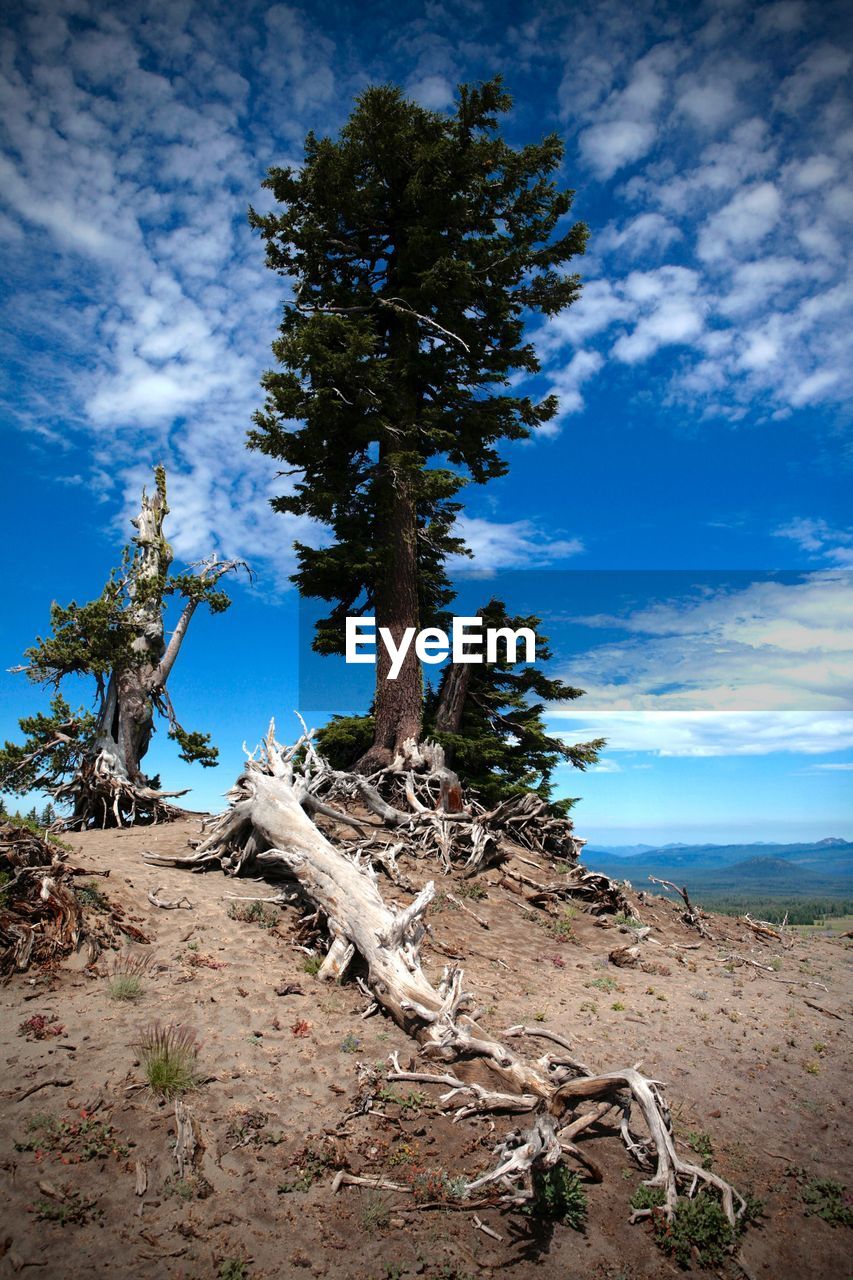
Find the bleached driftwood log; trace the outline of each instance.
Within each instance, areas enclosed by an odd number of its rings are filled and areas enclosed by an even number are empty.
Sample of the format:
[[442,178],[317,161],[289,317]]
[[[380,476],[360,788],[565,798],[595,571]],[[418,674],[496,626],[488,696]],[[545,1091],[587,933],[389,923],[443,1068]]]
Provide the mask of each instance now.
[[[392,1078],[418,1080],[446,1087],[445,1102],[459,1101],[459,1114],[499,1111],[536,1114],[533,1126],[525,1132],[506,1135],[496,1153],[497,1167],[467,1183],[467,1194],[495,1184],[509,1203],[522,1203],[533,1195],[533,1176],[570,1154],[590,1166],[572,1138],[613,1111],[629,1153],[649,1172],[648,1185],[664,1189],[666,1214],[673,1214],[680,1193],[691,1195],[702,1185],[715,1187],[732,1223],[746,1207],[741,1197],[717,1175],[681,1158],[676,1150],[668,1108],[660,1083],[643,1076],[636,1066],[598,1074],[576,1058],[567,1039],[545,1028],[515,1027],[506,1031],[506,1039],[546,1039],[557,1048],[537,1059],[521,1055],[483,1029],[465,1011],[473,998],[463,988],[463,971],[448,966],[435,986],[421,967],[420,948],[425,932],[424,916],[436,890],[431,880],[405,908],[386,903],[379,892],[377,874],[364,854],[335,847],[312,822],[302,801],[311,784],[313,750],[304,737],[293,748],[282,749],[275,740],[272,723],[266,738],[229,794],[230,808],[210,825],[208,834],[193,855],[179,859],[147,854],[148,863],[202,868],[216,861],[232,872],[251,863],[253,870],[295,878],[307,900],[327,917],[332,944],[323,969],[340,977],[356,953],[365,961],[369,993],[420,1044],[424,1058],[450,1065],[440,1072],[403,1073],[395,1059]],[[638,1136],[630,1126],[635,1105],[644,1119],[648,1137]],[[579,1109],[589,1103],[595,1104],[591,1115]]]

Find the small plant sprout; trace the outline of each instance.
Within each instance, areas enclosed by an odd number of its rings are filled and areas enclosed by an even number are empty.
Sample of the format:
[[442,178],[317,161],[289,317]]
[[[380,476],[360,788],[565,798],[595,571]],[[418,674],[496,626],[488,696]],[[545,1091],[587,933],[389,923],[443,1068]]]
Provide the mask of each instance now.
[[197,1072],[197,1060],[199,1044],[195,1034],[191,1029],[175,1024],[164,1026],[156,1024],[143,1032],[138,1043],[134,1046],[138,1051],[147,1080],[152,1090],[164,1097],[169,1098],[196,1088],[199,1083]]
[[533,1182],[534,1198],[525,1211],[531,1215],[559,1222],[577,1231],[583,1230],[587,1213],[587,1200],[583,1186],[577,1174],[568,1169],[561,1163],[552,1168],[535,1172]]

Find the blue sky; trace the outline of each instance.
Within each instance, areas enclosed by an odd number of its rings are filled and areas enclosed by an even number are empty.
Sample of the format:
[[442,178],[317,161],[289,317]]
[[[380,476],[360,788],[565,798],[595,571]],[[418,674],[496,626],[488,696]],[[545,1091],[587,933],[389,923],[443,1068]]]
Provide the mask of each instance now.
[[[467,496],[464,529],[481,571],[544,570],[533,603],[555,635],[555,668],[590,691],[571,719],[555,710],[551,726],[572,736],[604,731],[611,745],[598,771],[559,779],[566,793],[582,795],[577,828],[595,841],[853,836],[850,599],[851,382],[852,54],[850,7],[823,3],[636,3],[424,4],[10,3],[0,46],[0,239],[4,258],[0,374],[6,464],[0,477],[6,548],[0,666],[11,666],[46,621],[49,599],[94,596],[113,561],[140,485],[158,459],[170,468],[171,542],[186,561],[216,549],[251,560],[259,579],[224,618],[197,621],[174,679],[173,698],[189,726],[213,730],[223,764],[209,773],[179,765],[161,735],[150,760],[171,783],[193,786],[197,806],[213,806],[272,712],[285,727],[297,702],[297,605],[286,586],[294,537],[317,538],[303,520],[273,514],[274,465],[243,447],[283,292],[244,220],[267,166],[298,161],[305,131],[336,131],[365,84],[393,79],[429,107],[448,107],[456,83],[503,72],[516,101],[507,132],[517,142],[556,128],[568,143],[564,179],[577,190],[575,212],[592,226],[582,301],[556,320],[531,327],[545,364],[541,385],[559,391],[561,416],[533,441],[509,448],[509,477]],[[0,735],[40,701],[19,675],[0,678]],[[590,571],[617,586],[588,607]],[[644,579],[648,570],[691,573]]]

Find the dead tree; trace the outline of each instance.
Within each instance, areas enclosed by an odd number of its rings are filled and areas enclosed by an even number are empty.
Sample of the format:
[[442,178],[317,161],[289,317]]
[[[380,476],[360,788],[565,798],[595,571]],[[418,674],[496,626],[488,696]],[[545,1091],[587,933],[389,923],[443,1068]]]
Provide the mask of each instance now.
[[[168,800],[185,793],[163,791],[143,773],[142,766],[154,729],[155,711],[168,720],[169,736],[178,742],[182,759],[212,766],[217,754],[207,735],[186,731],[178,721],[166,687],[197,607],[203,603],[218,613],[231,603],[217,585],[222,576],[244,565],[239,561],[209,557],[187,573],[171,575],[172,551],[162,529],[167,512],[165,470],[157,467],[155,491],[149,496],[143,489],[140,512],[132,522],[135,531],[120,570],[111,576],[101,596],[88,604],[51,607],[52,635],[40,640],[26,653],[28,663],[15,669],[26,673],[34,682],[57,689],[50,716],[38,716],[20,721],[29,740],[21,746],[8,743],[0,755],[0,785],[5,790],[23,792],[38,788],[49,789],[54,799],[71,810],[64,827],[121,826],[136,821],[159,821],[180,813]],[[96,686],[96,711],[74,715],[58,691],[61,681],[73,673],[92,676]],[[183,609],[167,642],[165,630],[166,605],[173,594],[184,598]]]
[[691,927],[696,928],[702,937],[710,939],[711,935],[704,923],[702,912],[693,906],[689,898],[686,886],[679,888],[675,883],[668,880],[658,878],[650,875],[649,881],[675,893],[682,899],[685,909],[681,918],[684,923]]
[[[376,1003],[419,1043],[427,1065],[425,1071],[402,1071],[395,1060],[391,1078],[421,1081],[444,1089],[443,1099],[463,1114],[500,1113],[533,1115],[530,1128],[505,1135],[496,1151],[494,1167],[467,1180],[465,1196],[495,1186],[504,1202],[518,1206],[531,1200],[535,1175],[569,1157],[590,1164],[573,1140],[582,1130],[611,1118],[632,1157],[648,1174],[647,1185],[663,1190],[665,1214],[673,1215],[680,1195],[693,1195],[699,1187],[714,1187],[732,1224],[744,1213],[745,1201],[718,1175],[682,1158],[677,1151],[663,1086],[634,1067],[599,1072],[579,1061],[567,1037],[543,1027],[514,1026],[500,1040],[484,1030],[468,1012],[473,997],[464,990],[462,969],[447,967],[435,985],[425,973],[420,956],[427,908],[436,891],[431,880],[404,909],[386,903],[379,892],[377,875],[367,851],[336,848],[309,818],[304,800],[311,791],[316,759],[308,734],[289,750],[278,746],[273,725],[228,796],[230,808],[212,823],[205,841],[186,859],[146,854],[148,863],[203,868],[217,862],[230,873],[242,869],[294,879],[303,897],[326,917],[332,942],[319,975],[342,976],[358,954],[367,970],[366,986]],[[537,1039],[546,1041],[549,1051],[536,1059],[509,1046],[510,1039],[526,1045]],[[646,1136],[636,1133],[631,1124],[635,1109],[644,1119]]]

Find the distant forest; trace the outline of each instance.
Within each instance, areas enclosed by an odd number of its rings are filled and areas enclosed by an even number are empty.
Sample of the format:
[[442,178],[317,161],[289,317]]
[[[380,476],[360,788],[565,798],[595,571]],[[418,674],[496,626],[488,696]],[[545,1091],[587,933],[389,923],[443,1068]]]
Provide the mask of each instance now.
[[705,910],[727,915],[740,916],[748,912],[755,918],[780,924],[787,914],[789,925],[809,925],[822,923],[828,919],[853,915],[853,898],[831,897],[807,899],[744,893],[719,896],[693,895]]

